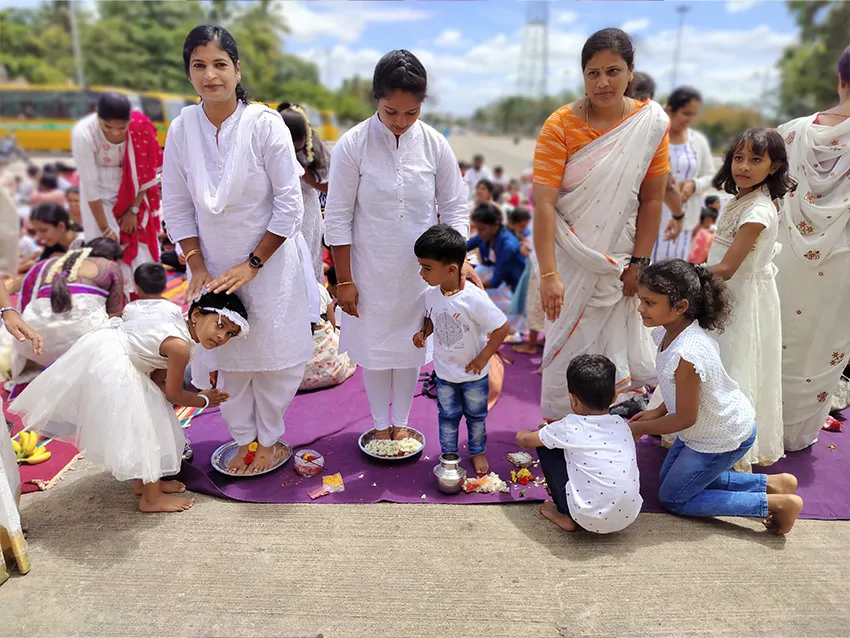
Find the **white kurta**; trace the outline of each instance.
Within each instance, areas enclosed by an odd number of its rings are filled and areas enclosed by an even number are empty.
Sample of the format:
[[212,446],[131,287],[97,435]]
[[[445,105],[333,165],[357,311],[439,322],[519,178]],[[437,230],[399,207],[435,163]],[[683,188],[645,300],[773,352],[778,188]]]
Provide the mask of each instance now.
[[304,205],[303,234],[310,251],[312,268],[317,282],[324,283],[323,259],[323,247],[322,240],[324,233],[324,225],[318,191],[301,179],[301,192]]
[[348,352],[353,361],[366,368],[375,369],[415,368],[427,363],[429,350],[414,348],[411,337],[423,326],[427,284],[421,279],[413,245],[420,235],[439,220],[467,237],[469,230],[466,189],[453,151],[444,137],[425,123],[418,121],[396,141],[395,135],[383,125],[376,114],[347,132],[333,148],[325,218],[327,243],[332,246],[351,245],[352,278],[359,290],[359,319],[343,313],[339,352]]
[[[196,361],[205,369],[238,372],[255,372],[280,370],[304,363],[311,358],[313,345],[307,288],[315,283],[305,280],[300,246],[303,209],[300,180],[302,171],[296,159],[289,131],[276,113],[266,112],[260,115],[250,131],[250,143],[245,162],[235,167],[231,156],[237,152],[237,130],[246,107],[242,104],[221,126],[216,144],[216,127],[205,117],[201,106],[188,106],[171,124],[166,144],[163,174],[163,210],[169,234],[175,242],[198,236],[207,268],[214,278],[246,260],[266,231],[288,238],[258,273],[255,279],[237,292],[247,309],[251,330],[247,338],[234,340],[212,351],[199,351]],[[195,201],[198,191],[194,185],[193,163],[204,161],[210,182],[206,187],[215,194],[224,176],[240,182],[241,196],[218,215],[211,213],[206,205]],[[199,139],[189,139],[185,117],[194,116],[188,109],[200,109],[202,134]],[[230,166],[233,174],[225,173]]]

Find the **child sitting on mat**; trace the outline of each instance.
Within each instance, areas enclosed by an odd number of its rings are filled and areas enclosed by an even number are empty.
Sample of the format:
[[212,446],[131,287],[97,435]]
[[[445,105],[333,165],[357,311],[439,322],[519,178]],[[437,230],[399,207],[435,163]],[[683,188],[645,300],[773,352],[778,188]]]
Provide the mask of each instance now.
[[458,453],[458,433],[461,417],[465,417],[468,431],[468,447],[475,472],[479,475],[489,473],[489,465],[485,455],[489,386],[489,362],[509,333],[510,326],[504,313],[498,309],[485,291],[473,285],[465,285],[461,272],[467,253],[466,242],[462,235],[447,225],[439,224],[432,227],[420,236],[413,247],[420,266],[420,275],[430,287],[425,294],[427,313],[423,328],[412,337],[416,348],[424,348],[429,335],[435,334],[434,353],[441,453]]
[[[103,464],[119,480],[135,479],[134,492],[142,498],[138,509],[144,512],[174,512],[189,509],[195,500],[178,497],[173,493],[186,491],[179,481],[161,481],[162,477],[176,474],[180,467],[186,441],[171,404],[199,407],[216,406],[230,398],[226,393],[212,388],[197,394],[183,390],[184,373],[198,343],[206,349],[214,349],[248,332],[247,311],[236,295],[206,293],[192,304],[186,318],[176,304],[160,304],[156,312],[145,313],[129,321],[115,318],[79,339],[72,348],[32,382],[10,406],[10,411],[22,414],[25,425],[43,435],[69,440],[91,460]],[[164,391],[150,378],[149,372],[167,368]]]
[[571,361],[567,371],[567,385],[573,413],[560,420],[543,426],[537,431],[520,431],[516,437],[517,446],[524,449],[536,448],[541,468],[553,500],[544,502],[540,507],[541,514],[566,531],[574,531],[577,525],[588,531],[604,534],[622,530],[636,520],[642,505],[635,445],[629,426],[622,417],[609,414],[608,409],[615,399],[616,366],[603,355],[579,355]]

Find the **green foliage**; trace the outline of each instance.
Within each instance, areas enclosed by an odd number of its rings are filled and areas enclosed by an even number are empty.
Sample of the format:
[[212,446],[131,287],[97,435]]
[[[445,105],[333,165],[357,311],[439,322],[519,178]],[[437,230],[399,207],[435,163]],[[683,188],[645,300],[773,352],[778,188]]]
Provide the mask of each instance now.
[[575,95],[570,90],[560,96],[537,99],[520,96],[511,96],[500,99],[484,107],[477,109],[472,117],[471,122],[474,127],[493,133],[517,135],[536,135],[549,115],[562,106],[575,100]]
[[723,152],[732,139],[741,132],[747,129],[766,126],[760,113],[752,108],[740,107],[729,105],[705,105],[695,123],[694,127],[706,135],[713,149],[718,152]]
[[843,50],[850,42],[850,2],[839,0],[789,0],[788,6],[800,29],[799,42],[787,48],[778,64],[781,74],[779,93],[779,105],[781,113],[786,119],[804,116],[833,105],[837,102],[837,62]]

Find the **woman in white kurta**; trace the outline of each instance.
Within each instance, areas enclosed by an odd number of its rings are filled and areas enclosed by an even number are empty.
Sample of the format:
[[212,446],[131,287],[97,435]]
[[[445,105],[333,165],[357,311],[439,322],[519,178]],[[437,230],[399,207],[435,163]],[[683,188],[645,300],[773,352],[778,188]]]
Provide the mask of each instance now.
[[815,443],[830,408],[832,395],[850,356],[850,331],[847,320],[850,315],[850,160],[850,50],[848,46],[839,60],[839,105],[827,111],[792,121],[779,128],[788,149],[791,176],[798,182],[796,190],[786,195],[783,201],[779,230],[782,251],[777,258],[777,281],[781,303],[783,348],[782,388],[784,403],[785,451],[801,450]]
[[376,66],[372,90],[378,102],[378,112],[346,133],[333,148],[325,218],[327,243],[333,247],[339,305],[343,312],[339,349],[364,368],[364,382],[374,424],[380,438],[404,438],[421,365],[428,363],[431,350],[414,348],[411,336],[422,329],[425,310],[424,294],[428,285],[421,279],[413,248],[416,239],[439,219],[468,237],[469,219],[466,190],[456,159],[445,137],[418,119],[427,86],[426,71],[418,59],[408,51],[400,50],[385,55]]
[[681,197],[681,225],[675,239],[667,241],[666,237],[671,228],[674,213],[665,202],[662,209],[662,219],[652,258],[654,263],[669,258],[688,259],[692,234],[699,222],[703,193],[710,188],[715,172],[711,149],[706,136],[690,127],[701,109],[702,98],[699,92],[689,87],[678,87],[668,98],[666,111],[670,119],[669,136],[669,161],[672,179],[672,196]]
[[[267,469],[275,463],[275,444],[284,431],[283,415],[297,391],[314,348],[310,322],[318,319],[319,301],[312,274],[309,252],[301,232],[303,209],[300,182],[301,172],[289,132],[278,113],[262,105],[247,105],[240,85],[239,54],[232,36],[221,27],[201,26],[189,33],[184,48],[184,66],[203,103],[186,107],[171,125],[167,139],[163,176],[164,213],[171,240],[179,242],[191,273],[187,295],[193,299],[204,288],[216,292],[238,292],[247,309],[252,328],[248,337],[237,344],[228,344],[212,352],[203,351],[193,364],[193,379],[198,388],[210,385],[208,373],[217,372],[218,387],[231,395],[220,411],[240,449],[230,468],[243,474]],[[244,462],[253,441],[260,445],[252,461]]]

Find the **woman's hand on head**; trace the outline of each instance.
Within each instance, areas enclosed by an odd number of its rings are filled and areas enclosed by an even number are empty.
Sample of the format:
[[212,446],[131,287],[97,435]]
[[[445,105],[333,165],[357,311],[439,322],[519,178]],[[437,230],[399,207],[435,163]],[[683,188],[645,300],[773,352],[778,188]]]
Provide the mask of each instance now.
[[565,289],[559,274],[555,273],[540,279],[540,292],[542,309],[549,321],[556,321],[560,315],[563,306],[564,300]]
[[185,303],[190,304],[200,297],[205,288],[209,292],[212,277],[205,267],[199,270],[191,270],[191,277],[188,283],[185,298]]
[[208,288],[211,292],[216,293],[224,292],[229,295],[234,293],[242,287],[251,282],[257,275],[260,269],[252,267],[248,262],[244,262],[227,270],[220,276],[210,282]]

